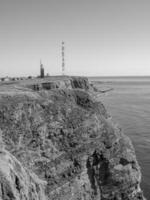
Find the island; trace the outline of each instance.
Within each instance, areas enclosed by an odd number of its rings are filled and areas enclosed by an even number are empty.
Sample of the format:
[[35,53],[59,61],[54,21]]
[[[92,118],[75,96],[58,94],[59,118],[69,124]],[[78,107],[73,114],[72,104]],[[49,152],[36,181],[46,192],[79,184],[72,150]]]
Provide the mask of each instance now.
[[145,200],[140,186],[141,178],[141,173],[140,169],[131,140],[123,133],[121,128],[114,122],[102,103],[96,97],[96,92],[94,86],[90,83],[86,77],[75,77],[64,76],[60,77],[52,77],[27,80],[21,80],[0,84],[0,199],[3,200]]

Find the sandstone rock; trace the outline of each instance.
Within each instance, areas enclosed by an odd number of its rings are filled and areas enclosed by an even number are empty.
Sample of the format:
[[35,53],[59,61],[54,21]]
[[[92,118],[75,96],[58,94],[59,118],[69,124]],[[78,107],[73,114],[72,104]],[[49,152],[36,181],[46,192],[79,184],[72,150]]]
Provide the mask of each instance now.
[[4,148],[4,143],[2,137],[2,131],[0,129],[0,152],[3,152]]
[[2,151],[4,152],[0,152],[0,199],[5,200],[35,200],[33,199],[40,200],[46,200],[45,193],[44,195],[44,190],[46,183],[46,182],[41,180],[34,174],[25,169],[21,164],[16,158],[6,151]]
[[86,90],[90,89],[90,85],[87,78],[83,77],[85,78],[81,77],[71,77],[70,81],[71,79],[71,84],[73,89],[78,89],[76,88],[80,89],[78,88]]
[[32,89],[33,90],[38,91],[43,89],[46,90],[60,89],[80,89],[87,90],[91,89],[95,90],[95,87],[89,84],[88,79],[84,77],[85,78],[81,77],[68,77],[70,78],[56,81],[50,81],[46,80],[48,81],[37,82],[33,84],[28,84],[26,85],[27,87]]
[[[2,137],[6,150],[2,149],[0,156],[0,173],[2,178],[0,180],[0,194],[2,200],[18,199],[22,200],[26,199],[33,200],[95,200],[144,200],[142,192],[140,188],[141,176],[140,170],[131,141],[122,133],[121,129],[113,123],[104,106],[100,102],[96,102],[91,95],[90,86],[86,78],[79,78],[70,77],[62,84],[63,80],[53,83],[59,87],[50,88],[43,90],[33,91],[26,95],[23,92],[16,95],[1,95],[0,100],[0,127],[2,131]],[[30,93],[35,95],[29,95]]]

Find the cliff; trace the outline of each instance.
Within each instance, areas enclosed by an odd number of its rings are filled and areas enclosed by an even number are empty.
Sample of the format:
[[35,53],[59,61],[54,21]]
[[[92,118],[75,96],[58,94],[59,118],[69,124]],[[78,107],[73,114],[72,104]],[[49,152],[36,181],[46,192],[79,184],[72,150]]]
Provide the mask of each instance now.
[[5,200],[144,200],[142,192],[140,188],[141,176],[140,169],[135,154],[134,149],[129,138],[123,134],[121,129],[113,122],[102,103],[94,99],[94,90],[91,86],[86,78],[76,77],[66,77],[65,79],[44,81],[44,82],[35,80],[30,83],[18,83],[0,86],[0,127],[1,131],[0,144],[0,199]]

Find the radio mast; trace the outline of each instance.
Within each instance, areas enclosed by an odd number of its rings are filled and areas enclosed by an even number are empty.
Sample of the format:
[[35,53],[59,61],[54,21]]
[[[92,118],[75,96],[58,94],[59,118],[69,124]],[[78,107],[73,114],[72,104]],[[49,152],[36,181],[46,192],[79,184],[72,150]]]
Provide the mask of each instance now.
[[65,44],[62,40],[62,75],[65,75]]

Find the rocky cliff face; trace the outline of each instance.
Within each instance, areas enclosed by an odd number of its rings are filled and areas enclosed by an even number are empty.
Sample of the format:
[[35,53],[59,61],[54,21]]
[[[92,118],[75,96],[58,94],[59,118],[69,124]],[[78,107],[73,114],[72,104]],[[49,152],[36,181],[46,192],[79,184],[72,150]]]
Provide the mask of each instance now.
[[59,87],[43,88],[37,91],[28,89],[24,92],[19,89],[14,95],[14,89],[16,86],[9,88],[7,93],[0,92],[0,127],[2,131],[2,136],[0,139],[0,199],[5,200],[101,200],[144,200],[142,192],[140,188],[141,175],[140,170],[131,141],[124,135],[119,127],[113,123],[107,112],[102,104],[94,100],[91,92],[90,85],[87,79],[79,78],[68,78],[66,88],[63,80],[52,85],[59,85]]

